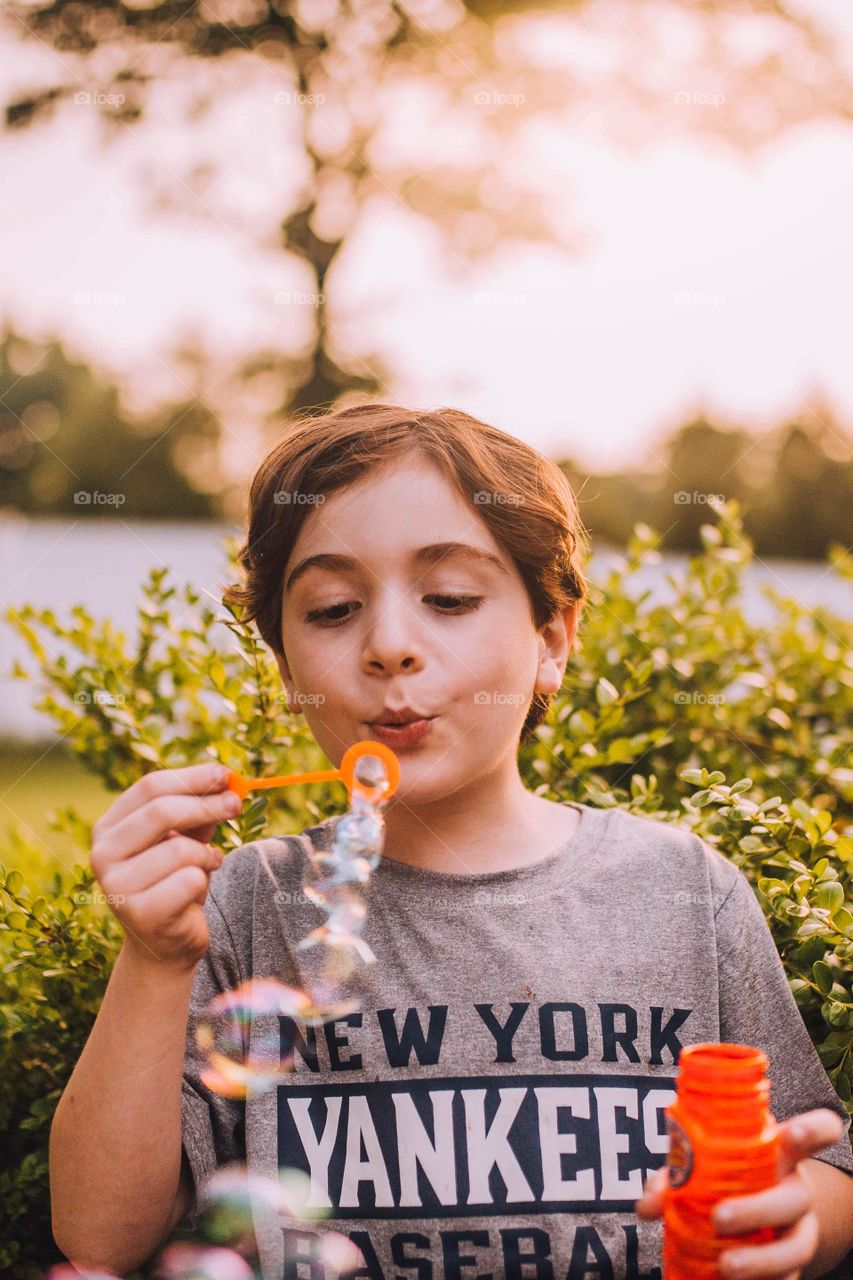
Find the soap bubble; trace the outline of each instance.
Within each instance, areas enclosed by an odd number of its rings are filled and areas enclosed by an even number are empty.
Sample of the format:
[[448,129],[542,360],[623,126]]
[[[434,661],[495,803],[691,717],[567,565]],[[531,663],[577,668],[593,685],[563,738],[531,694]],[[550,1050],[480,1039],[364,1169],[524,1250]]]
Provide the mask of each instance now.
[[285,1234],[285,1277],[321,1276],[326,1280],[336,1280],[343,1275],[348,1275],[366,1268],[365,1256],[351,1238],[333,1230],[325,1230],[320,1232],[295,1229]]
[[321,1236],[320,1250],[321,1258],[333,1275],[359,1270],[366,1267],[364,1256],[359,1247],[348,1237],[338,1232],[328,1231]]
[[[259,1091],[273,1086],[292,1067],[292,1047],[283,1046],[276,1014],[298,1019],[311,1010],[312,1002],[306,993],[271,978],[249,979],[236,988],[221,993],[211,1000],[196,1025],[195,1036],[197,1045],[207,1056],[209,1066],[200,1072],[202,1082],[212,1091],[224,1096],[244,1098],[249,1090]],[[268,1020],[261,1029],[254,1024],[266,1015]]]
[[354,768],[354,774],[357,781],[361,784],[368,787],[376,787],[387,780],[387,771],[383,762],[377,756],[370,754],[364,754],[359,757]]
[[185,1242],[177,1242],[166,1247],[157,1259],[155,1274],[163,1280],[254,1280],[255,1272],[245,1259],[237,1252],[231,1249]]
[[331,1209],[327,1207],[310,1206],[311,1180],[308,1174],[296,1169],[282,1169],[276,1178],[248,1172],[244,1164],[232,1164],[214,1172],[203,1182],[199,1195],[199,1211],[203,1215],[202,1224],[204,1235],[215,1243],[237,1245],[247,1238],[250,1242],[254,1232],[254,1213],[261,1212],[290,1219],[302,1219],[327,1216]]

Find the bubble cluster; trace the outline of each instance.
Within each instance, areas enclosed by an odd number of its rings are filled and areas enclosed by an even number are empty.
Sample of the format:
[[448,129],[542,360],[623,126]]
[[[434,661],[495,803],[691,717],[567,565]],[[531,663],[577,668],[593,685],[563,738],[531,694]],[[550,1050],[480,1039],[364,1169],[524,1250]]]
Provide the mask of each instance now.
[[[272,977],[256,977],[214,997],[197,1021],[195,1039],[206,1060],[200,1079],[208,1089],[223,1096],[241,1098],[274,1087],[293,1067],[293,1042],[281,1029],[280,1017],[306,1024],[320,1024],[358,1009],[358,1000],[343,997],[339,987],[362,965],[371,966],[376,957],[362,936],[366,913],[363,889],[380,860],[384,833],[383,807],[391,791],[385,760],[367,753],[358,758],[353,769],[349,808],[334,825],[330,850],[312,850],[303,880],[304,895],[325,913],[325,920],[296,945],[297,954],[311,952],[321,961],[308,991]],[[171,1244],[159,1257],[161,1280],[248,1280],[256,1274],[245,1260],[256,1248],[255,1220],[260,1215],[271,1216],[279,1229],[289,1224],[299,1227],[330,1212],[310,1204],[311,1181],[299,1170],[281,1170],[277,1179],[249,1173],[244,1166],[227,1166],[206,1179],[199,1193],[200,1228],[205,1244]],[[329,1280],[365,1265],[360,1249],[346,1236],[326,1228],[311,1235],[312,1275],[320,1264]],[[275,888],[279,887],[263,850],[260,859]]]
[[[273,1087],[293,1068],[293,1045],[282,1034],[279,1018],[318,1025],[358,1009],[357,1000],[340,998],[339,985],[353,975],[359,963],[370,966],[376,959],[362,935],[367,910],[362,891],[380,860],[384,833],[382,809],[392,791],[385,759],[365,753],[356,760],[352,773],[350,807],[335,824],[330,851],[312,851],[303,886],[305,895],[325,913],[326,919],[297,944],[297,952],[319,951],[323,961],[309,992],[271,977],[252,978],[212,999],[196,1022],[195,1040],[207,1063],[200,1073],[204,1086],[221,1096],[239,1098]],[[280,1228],[297,1227],[304,1236],[307,1224],[326,1217],[332,1210],[311,1204],[311,1178],[297,1169],[281,1169],[276,1178],[248,1172],[245,1165],[229,1165],[206,1178],[198,1192],[199,1242],[179,1241],[168,1245],[157,1257],[155,1273],[159,1280],[257,1280],[258,1272],[247,1259],[256,1259],[256,1219],[264,1214]],[[330,1280],[366,1267],[363,1253],[349,1237],[319,1224],[310,1232],[311,1274],[323,1274]],[[120,1280],[112,1273],[71,1263],[51,1267],[44,1280]],[[275,887],[276,880],[262,850],[260,859]]]
[[[338,988],[354,974],[359,964],[370,966],[376,959],[362,935],[366,912],[363,890],[380,859],[385,827],[381,809],[389,794],[387,764],[377,756],[365,754],[355,762],[349,808],[335,824],[332,845],[328,851],[312,850],[303,885],[305,896],[325,913],[326,919],[297,944],[296,953],[316,949],[321,959],[309,993],[273,978],[254,978],[213,998],[196,1024],[196,1043],[208,1060],[200,1079],[210,1090],[224,1096],[240,1098],[275,1086],[293,1066],[293,1048],[281,1038],[279,1016],[309,1024],[320,1024],[355,1011],[360,1006],[355,998],[343,998]],[[274,885],[276,880],[262,851],[262,862]]]

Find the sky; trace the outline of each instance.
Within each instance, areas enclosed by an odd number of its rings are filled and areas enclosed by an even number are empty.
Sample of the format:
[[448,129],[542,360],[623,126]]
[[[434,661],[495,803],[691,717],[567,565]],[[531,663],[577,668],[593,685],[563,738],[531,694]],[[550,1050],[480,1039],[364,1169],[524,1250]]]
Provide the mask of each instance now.
[[[341,354],[381,350],[396,370],[387,397],[417,407],[456,404],[548,452],[599,469],[631,466],[693,411],[765,431],[819,397],[852,429],[853,361],[849,360],[853,269],[848,230],[853,223],[853,124],[825,121],[791,129],[750,157],[718,140],[666,135],[638,150],[593,133],[543,126],[518,158],[518,180],[551,184],[551,199],[581,231],[584,249],[504,246],[492,259],[462,274],[442,254],[437,239],[386,193],[375,196],[334,277]],[[196,385],[170,358],[175,343],[196,337],[208,347],[221,380],[251,347],[307,339],[311,313],[298,299],[313,287],[273,245],[277,222],[300,171],[285,141],[293,120],[284,119],[260,73],[235,99],[227,68],[206,66],[204,74],[223,78],[212,116],[191,131],[174,127],[194,91],[192,73],[167,93],[154,93],[149,120],[105,145],[94,107],[68,102],[49,123],[0,138],[4,188],[0,217],[4,262],[0,317],[35,337],[61,335],[69,348],[127,383],[132,404],[185,394]],[[0,37],[2,96],[56,76],[58,55],[38,45],[17,43],[8,33]],[[254,407],[231,409],[227,447],[235,468],[250,472],[260,446]],[[188,169],[209,159],[227,162],[223,180],[200,177],[200,198],[186,206]],[[171,212],[152,208],[155,195],[177,201]]]

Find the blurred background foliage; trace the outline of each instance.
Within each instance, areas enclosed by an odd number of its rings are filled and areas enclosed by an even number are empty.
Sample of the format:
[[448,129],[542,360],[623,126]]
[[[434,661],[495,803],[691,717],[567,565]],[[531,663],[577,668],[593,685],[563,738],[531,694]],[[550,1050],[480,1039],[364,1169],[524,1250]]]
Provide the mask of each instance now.
[[[0,339],[0,507],[32,516],[103,517],[104,507],[75,503],[77,491],[122,492],[122,519],[226,519],[231,499],[240,488],[221,463],[222,426],[201,399],[166,405],[140,419],[122,409],[121,389],[82,362],[69,359],[60,341],[35,345],[12,331]],[[650,449],[643,467],[592,475],[569,459],[557,459],[574,485],[584,522],[598,545],[624,546],[636,522],[647,522],[659,530],[663,550],[699,550],[699,529],[707,517],[709,495],[743,502],[744,525],[758,555],[823,560],[834,542],[849,545],[853,539],[853,445],[824,405],[755,439],[742,429],[700,420],[687,422]]]

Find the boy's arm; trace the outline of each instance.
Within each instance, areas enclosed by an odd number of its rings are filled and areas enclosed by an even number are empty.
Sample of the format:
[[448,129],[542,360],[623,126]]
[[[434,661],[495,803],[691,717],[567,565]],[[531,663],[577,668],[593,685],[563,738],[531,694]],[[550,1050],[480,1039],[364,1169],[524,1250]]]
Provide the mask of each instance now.
[[799,1171],[812,1187],[814,1211],[819,1222],[819,1237],[816,1253],[811,1263],[802,1270],[801,1280],[814,1280],[825,1275],[839,1265],[853,1249],[853,1177],[836,1167],[816,1158],[807,1158],[799,1165]]
[[125,942],[118,956],[93,1029],[57,1107],[50,1134],[49,1158],[53,1232],[58,1246],[71,1261],[120,1272],[132,1269],[151,1256],[186,1210],[186,1178],[181,1178],[181,1093],[186,1031],[194,968],[169,966]]

